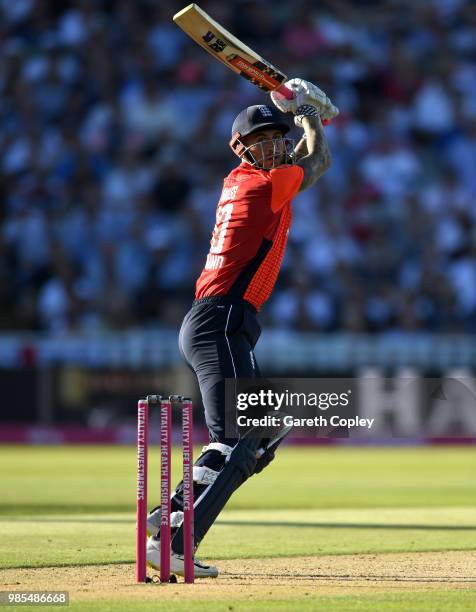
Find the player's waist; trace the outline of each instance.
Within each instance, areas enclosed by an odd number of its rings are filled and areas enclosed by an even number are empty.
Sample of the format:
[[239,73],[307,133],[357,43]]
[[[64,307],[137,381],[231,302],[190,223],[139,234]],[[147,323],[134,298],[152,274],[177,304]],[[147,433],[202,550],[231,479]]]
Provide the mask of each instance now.
[[226,296],[205,296],[194,300],[192,306],[203,304],[230,305],[240,305],[251,312],[257,314],[257,309],[249,302],[243,298]]

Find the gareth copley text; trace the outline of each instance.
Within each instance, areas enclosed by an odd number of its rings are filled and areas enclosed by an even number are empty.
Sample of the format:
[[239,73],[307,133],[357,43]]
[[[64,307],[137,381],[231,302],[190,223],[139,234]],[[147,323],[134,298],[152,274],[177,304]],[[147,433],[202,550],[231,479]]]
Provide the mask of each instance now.
[[289,415],[280,416],[268,415],[258,418],[252,418],[242,414],[237,417],[237,423],[238,427],[279,427],[283,426],[304,427],[342,427],[350,429],[357,428],[362,428],[371,429],[375,420],[374,418],[362,418],[358,416],[352,417],[342,417],[338,415],[333,415],[329,418],[325,417],[321,415],[310,418],[302,418]]

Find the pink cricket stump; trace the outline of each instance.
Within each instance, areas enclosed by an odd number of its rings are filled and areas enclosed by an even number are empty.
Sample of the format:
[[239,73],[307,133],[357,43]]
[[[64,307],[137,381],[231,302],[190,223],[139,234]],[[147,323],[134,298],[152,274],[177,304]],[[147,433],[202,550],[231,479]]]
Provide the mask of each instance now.
[[193,485],[193,420],[192,401],[188,398],[184,398],[182,402],[182,437],[183,459],[183,504],[184,520],[183,524],[184,550],[184,575],[186,583],[194,583],[194,508]]
[[161,447],[161,476],[160,499],[161,516],[160,521],[160,582],[169,582],[170,578],[171,533],[170,517],[171,511],[171,403],[169,399],[163,399],[161,402],[161,423],[160,427]]
[[148,457],[148,401],[143,399],[138,401],[137,453],[137,506],[136,529],[136,582],[146,582],[146,548],[147,526],[147,483],[148,471],[147,467]]

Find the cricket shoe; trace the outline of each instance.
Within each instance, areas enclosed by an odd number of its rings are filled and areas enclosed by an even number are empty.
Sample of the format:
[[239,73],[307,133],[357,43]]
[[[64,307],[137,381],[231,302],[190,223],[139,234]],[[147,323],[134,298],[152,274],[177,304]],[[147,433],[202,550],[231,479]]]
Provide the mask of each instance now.
[[[147,561],[148,565],[157,570],[160,570],[160,540],[154,537],[150,537],[147,542]],[[210,577],[214,578],[218,576],[218,568],[205,565],[196,558],[194,558],[194,572],[196,578],[203,578]],[[170,572],[184,577],[184,557],[172,551],[170,559]]]
[[[147,535],[158,537],[160,530],[160,518],[161,514],[160,507],[158,507],[149,514],[147,518]],[[177,529],[180,527],[183,521],[183,511],[175,511],[171,513],[170,518],[170,522],[172,537]]]

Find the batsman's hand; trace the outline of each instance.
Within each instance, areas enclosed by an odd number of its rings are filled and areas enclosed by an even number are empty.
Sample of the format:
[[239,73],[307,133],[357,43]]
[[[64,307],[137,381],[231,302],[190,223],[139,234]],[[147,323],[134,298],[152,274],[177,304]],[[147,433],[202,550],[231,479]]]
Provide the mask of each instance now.
[[303,128],[302,121],[303,117],[306,116],[313,115],[314,116],[319,115],[321,120],[324,125],[327,125],[333,118],[339,114],[339,109],[334,105],[331,102],[330,105],[320,112],[317,108],[310,105],[303,105],[297,109],[296,113],[294,116],[294,122],[297,127]]
[[291,101],[278,92],[271,92],[271,98],[276,107],[284,113],[291,112],[296,115],[295,124],[301,125],[297,117],[302,115],[299,111],[300,107],[306,107],[311,106],[315,108],[321,119],[329,121],[340,112],[332,103],[326,94],[318,87],[312,83],[303,79],[295,78],[286,82],[285,86],[293,91],[294,97]]

